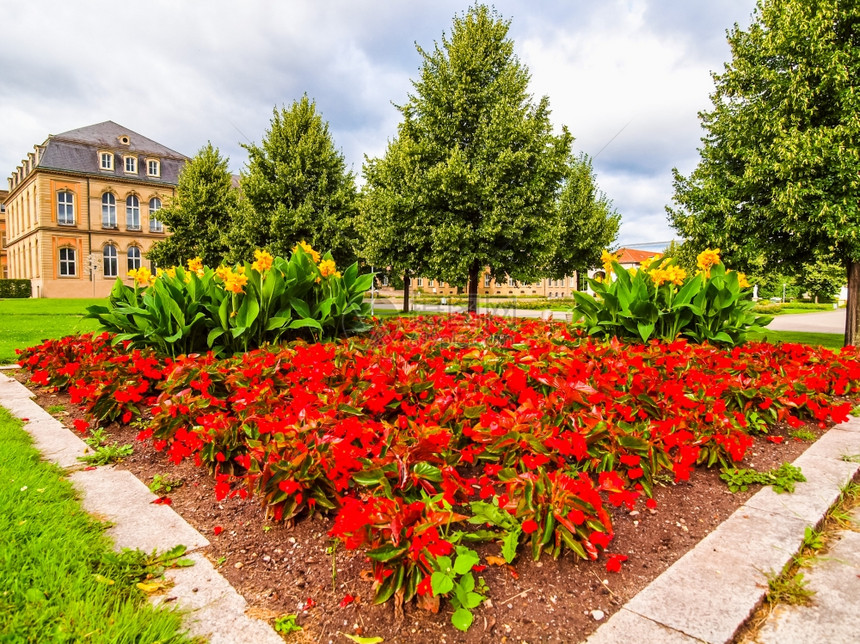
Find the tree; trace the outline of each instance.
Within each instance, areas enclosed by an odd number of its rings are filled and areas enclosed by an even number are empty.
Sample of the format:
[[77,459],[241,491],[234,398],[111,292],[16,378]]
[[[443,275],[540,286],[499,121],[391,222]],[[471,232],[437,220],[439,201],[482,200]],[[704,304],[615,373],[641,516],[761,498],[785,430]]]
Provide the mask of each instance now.
[[760,254],[771,264],[791,267],[796,274],[802,265],[833,257],[847,274],[849,293],[845,343],[857,342],[860,302],[860,128],[860,3],[837,0],[760,0],[748,31],[735,26],[728,35],[733,59],[721,74],[714,74],[713,110],[699,114],[705,131],[700,163],[688,178],[675,171],[675,208],[668,209],[674,226],[697,246],[719,247],[732,264],[741,265]]
[[801,272],[797,278],[797,284],[801,293],[807,293],[817,302],[821,299],[829,300],[835,297],[845,283],[845,273],[840,265],[818,259],[814,263],[804,264]]
[[165,239],[156,243],[146,255],[159,266],[182,265],[189,259],[200,256],[207,265],[219,265],[228,251],[224,231],[229,228],[235,203],[235,192],[232,187],[232,179],[228,167],[228,159],[222,158],[218,149],[208,143],[184,167],[180,173],[175,195],[158,213],[158,219],[166,225],[172,234]]
[[611,246],[617,237],[621,216],[613,209],[611,200],[602,192],[597,189],[595,177],[590,159],[584,154],[576,158],[570,158],[556,203],[555,215],[546,229],[548,236],[544,243],[550,255],[545,271],[545,276],[558,279],[577,271],[581,272],[600,264],[601,251]]
[[[548,268],[553,248],[547,246],[548,231],[557,213],[555,201],[567,169],[572,139],[566,128],[558,135],[553,135],[547,97],[534,104],[528,92],[529,73],[514,55],[512,41],[507,38],[509,23],[485,6],[478,4],[454,19],[452,32],[430,51],[417,47],[423,60],[420,75],[405,105],[397,107],[404,118],[382,161],[368,161],[364,168],[368,184],[363,217],[377,218],[376,222],[364,223],[363,229],[381,231],[388,222],[394,222],[391,238],[414,223],[418,226],[410,238],[380,246],[385,249],[385,263],[429,271],[427,275],[460,287],[468,280],[469,311],[476,311],[479,275],[487,265],[497,281],[509,277],[531,283]],[[398,187],[393,177],[407,178]]]
[[352,173],[347,171],[343,155],[336,150],[328,127],[316,110],[316,104],[306,96],[294,102],[289,109],[273,110],[273,118],[261,145],[249,144],[244,146],[249,152],[248,171],[241,176],[242,199],[230,237],[233,257],[246,257],[255,249],[266,249],[274,255],[287,255],[299,241],[305,241],[321,251],[330,251],[338,266],[350,265],[355,259],[354,238],[354,220],[357,210],[357,192]]
[[365,179],[357,228],[362,243],[361,256],[376,266],[383,267],[396,274],[402,274],[404,291],[403,312],[409,311],[410,284],[412,275],[421,275],[428,267],[427,261],[431,251],[431,231],[420,207],[422,201],[413,197],[420,192],[421,176],[416,170],[420,167],[420,159],[411,158],[419,153],[416,145],[411,138],[402,138],[390,142],[385,156],[380,159],[367,159],[363,168],[363,175]]

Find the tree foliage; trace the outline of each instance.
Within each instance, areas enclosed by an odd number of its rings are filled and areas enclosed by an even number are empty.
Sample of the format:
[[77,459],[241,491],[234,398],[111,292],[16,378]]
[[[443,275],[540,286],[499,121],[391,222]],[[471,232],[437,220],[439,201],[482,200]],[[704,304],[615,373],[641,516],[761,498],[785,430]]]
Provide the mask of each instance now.
[[617,236],[620,223],[620,215],[613,209],[611,200],[598,189],[591,161],[585,154],[575,158],[570,158],[562,181],[560,193],[556,201],[554,216],[546,227],[547,238],[544,243],[549,256],[542,277],[561,278],[576,271],[585,271],[599,264],[602,251],[612,245]]
[[[829,257],[860,275],[860,117],[860,3],[837,0],[760,0],[751,25],[746,31],[736,25],[728,35],[733,60],[715,77],[716,89],[712,96],[713,108],[699,115],[706,131],[698,167],[687,178],[675,172],[675,208],[668,209],[675,227],[697,246],[719,246],[732,264],[739,265],[762,253],[768,261],[796,267]],[[857,302],[855,297],[846,329],[846,340],[853,341],[857,328]],[[860,289],[854,278],[854,290]]]
[[[566,128],[559,134],[553,134],[547,97],[534,102],[528,91],[529,73],[514,54],[512,41],[508,37],[509,23],[484,5],[476,5],[454,19],[452,32],[429,51],[417,47],[423,60],[420,72],[406,103],[399,107],[403,119],[383,158],[367,161],[364,170],[366,185],[362,218],[366,252],[376,263],[401,266],[458,286],[470,283],[470,308],[475,310],[478,274],[487,265],[496,281],[510,277],[528,283],[584,261],[580,241],[562,251],[552,235],[572,232],[564,229],[564,222],[610,215],[608,200],[592,191],[589,203],[587,183],[593,179],[589,165],[569,160],[572,138]],[[566,197],[556,204],[565,179],[567,184]]]
[[315,103],[304,96],[288,108],[274,109],[271,123],[260,145],[252,144],[245,145],[249,155],[247,170],[241,177],[242,198],[234,226],[230,234],[232,259],[239,260],[250,256],[254,249],[266,249],[274,255],[286,256],[299,241],[305,241],[315,248],[331,252],[338,266],[350,265],[355,259],[353,224],[356,212],[357,193],[352,173],[347,170],[343,156],[335,147],[327,124],[317,112]]
[[819,259],[812,263],[804,264],[796,280],[800,293],[808,293],[810,297],[816,300],[829,300],[835,298],[845,283],[845,271],[841,265]]
[[227,243],[223,232],[229,228],[235,204],[235,193],[232,187],[232,179],[228,167],[228,159],[221,157],[219,150],[208,143],[182,168],[174,197],[158,213],[158,219],[164,223],[172,234],[168,237],[156,243],[146,256],[163,267],[183,264],[194,257],[200,257],[206,264],[219,265],[227,252]]

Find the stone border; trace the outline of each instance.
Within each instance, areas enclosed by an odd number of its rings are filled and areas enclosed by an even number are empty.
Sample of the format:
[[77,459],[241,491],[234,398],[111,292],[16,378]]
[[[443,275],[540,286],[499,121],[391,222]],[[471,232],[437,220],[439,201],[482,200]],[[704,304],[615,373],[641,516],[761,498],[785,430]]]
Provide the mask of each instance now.
[[175,583],[167,595],[152,596],[153,603],[175,602],[179,610],[188,611],[182,620],[191,635],[207,637],[211,644],[283,644],[283,640],[266,622],[246,616],[247,602],[214,567],[199,549],[209,546],[208,540],[168,506],[151,504],[158,497],[130,472],[107,466],[89,470],[76,458],[86,453],[87,447],[82,440],[34,402],[32,393],[17,381],[0,372],[0,404],[24,422],[24,429],[32,435],[36,446],[46,460],[52,461],[69,472],[69,479],[81,496],[81,503],[86,511],[112,524],[106,532],[113,540],[117,551],[123,548],[140,549],[146,552],[168,550],[180,544],[188,548],[188,557],[195,562],[195,566],[166,570],[165,577]]
[[860,419],[854,418],[829,430],[793,463],[801,469],[808,482],[797,484],[793,494],[775,494],[770,487],[762,489],[698,544],[632,599],[586,640],[586,644],[612,644],[623,641],[687,644],[698,642],[713,644],[730,642],[762,602],[768,590],[766,573],[780,571],[801,548],[806,526],[819,526],[829,509],[837,500],[843,486],[857,476],[860,464],[841,460],[844,455],[860,453]]

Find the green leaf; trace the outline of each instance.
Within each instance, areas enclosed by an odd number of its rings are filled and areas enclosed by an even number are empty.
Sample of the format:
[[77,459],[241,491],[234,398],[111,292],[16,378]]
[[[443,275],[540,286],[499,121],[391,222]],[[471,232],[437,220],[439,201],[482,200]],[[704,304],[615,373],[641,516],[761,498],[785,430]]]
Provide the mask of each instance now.
[[458,555],[455,559],[453,569],[458,574],[463,575],[471,571],[472,567],[480,562],[480,558],[477,553],[468,548],[458,549]]
[[454,587],[454,583],[450,576],[443,572],[435,571],[431,576],[431,585],[434,595],[446,595],[452,591]]
[[461,607],[456,610],[452,616],[451,620],[453,625],[458,629],[462,631],[467,631],[473,622],[473,615],[469,609]]
[[521,531],[520,529],[508,531],[503,540],[501,554],[507,563],[511,563],[515,559]]

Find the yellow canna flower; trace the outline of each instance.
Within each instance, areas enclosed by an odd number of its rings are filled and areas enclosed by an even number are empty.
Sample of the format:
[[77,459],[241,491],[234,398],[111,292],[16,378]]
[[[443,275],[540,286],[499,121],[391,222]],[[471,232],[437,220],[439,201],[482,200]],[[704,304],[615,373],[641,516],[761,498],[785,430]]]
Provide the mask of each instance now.
[[171,278],[175,278],[176,274],[176,267],[171,267],[167,269],[166,268],[165,272],[167,276]]
[[738,271],[738,280],[740,288],[747,288],[750,286],[746,274]]
[[262,273],[271,268],[273,262],[273,258],[266,250],[254,250],[255,261],[252,264],[252,268],[258,272]]
[[147,267],[142,267],[136,270],[134,269],[128,271],[128,276],[134,279],[135,283],[138,285],[148,286],[154,284],[156,278]]
[[216,276],[222,280],[226,281],[228,276],[232,274],[232,268],[228,266],[222,265],[215,270]]
[[671,263],[664,271],[666,275],[666,280],[678,286],[682,285],[687,276],[687,271]]
[[320,274],[324,278],[337,274],[336,266],[334,261],[329,259],[330,260],[323,260],[319,265]]
[[659,268],[654,268],[649,274],[653,282],[657,287],[661,286],[664,282],[670,281],[669,276],[667,271]]
[[710,277],[710,271],[711,267],[721,262],[719,252],[720,254],[720,248],[715,249],[707,249],[697,256],[697,266],[705,275],[705,277]]
[[244,292],[244,286],[247,284],[248,278],[242,274],[234,273],[226,280],[224,287],[226,291],[238,294]]
[[194,258],[187,261],[188,270],[191,271],[196,272],[202,269],[203,265],[201,257],[198,256]]
[[320,260],[320,256],[318,252],[311,247],[310,245],[303,241],[301,241],[291,250],[295,253],[300,248],[311,256],[315,264],[319,264]]

